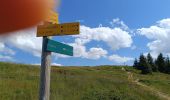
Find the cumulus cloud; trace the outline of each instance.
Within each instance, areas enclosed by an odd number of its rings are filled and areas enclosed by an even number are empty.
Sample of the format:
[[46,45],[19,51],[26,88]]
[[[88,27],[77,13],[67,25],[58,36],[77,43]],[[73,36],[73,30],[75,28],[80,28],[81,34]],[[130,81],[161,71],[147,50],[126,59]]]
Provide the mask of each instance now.
[[153,56],[157,56],[160,52],[164,53],[168,55],[170,54],[170,47],[168,46],[170,42],[170,18],[166,18],[168,19],[164,19],[159,21],[154,25],[147,28],[144,28],[138,29],[138,33],[141,35],[143,35],[147,37],[147,38],[151,40],[152,41],[147,44],[147,45],[150,51]]
[[13,61],[14,60],[11,56],[1,55],[0,56],[0,61]]
[[109,56],[108,59],[117,63],[125,63],[131,61],[135,60],[133,59],[135,58],[127,57],[122,57],[118,55],[114,55],[116,54]]
[[0,42],[0,52],[1,54],[10,55],[15,55],[15,51],[14,51],[11,49],[7,47],[6,47],[4,43]]
[[88,43],[94,40],[97,41],[102,41],[106,43],[112,50],[117,50],[121,48],[124,48],[131,47],[132,42],[133,42],[130,34],[128,34],[130,33],[119,28],[114,28],[104,27],[92,28],[85,26],[81,26],[81,34],[77,36],[73,36],[76,37],[75,43],[76,42],[77,42],[83,45],[84,44]]
[[50,64],[53,66],[62,66],[62,64],[54,63]]
[[13,61],[13,57],[11,56],[15,55],[15,51],[14,51],[11,49],[6,47],[4,43],[1,41],[0,42],[0,61]]
[[122,21],[118,18],[114,19],[109,23],[113,26],[111,27],[116,27],[120,28],[124,30],[129,30],[129,27]]
[[104,48],[97,47],[93,47],[88,50],[87,50],[85,45],[92,42],[93,41],[101,41],[105,43],[107,45],[113,50],[117,50],[121,48],[126,48],[131,47],[133,41],[131,37],[131,36],[128,31],[124,30],[129,28],[124,24],[124,22],[117,19],[113,20],[113,21],[112,25],[116,23],[121,25],[122,28],[118,27],[113,28],[107,27],[103,27],[101,24],[100,27],[94,28],[89,27],[85,26],[81,26],[81,31],[80,35],[72,36],[75,37],[75,41],[74,43],[70,43],[74,48],[74,53],[75,57],[79,57],[91,59],[100,59],[102,57],[106,57],[108,53],[108,51],[103,49]]
[[[36,35],[36,29],[34,28],[30,29],[20,31],[7,35],[2,36],[0,37],[1,41],[3,41],[6,45],[7,43],[6,48],[7,46],[7,45],[11,47],[14,47],[26,52],[33,54],[35,56],[40,57],[41,53],[42,43],[42,38],[37,38]],[[10,51],[9,49],[8,51]]]
[[101,48],[90,48],[89,52],[87,52],[87,58],[92,59],[98,59],[102,57],[106,57],[106,56],[108,52],[105,50]]
[[131,47],[133,41],[129,32],[124,30],[129,28],[123,23],[125,22],[118,20],[120,19],[114,19],[112,25],[116,23],[121,25],[123,28],[124,29],[120,28],[116,27],[116,28],[105,27],[101,26],[96,28],[93,28],[85,26],[81,26],[81,31],[80,35],[72,36],[75,37],[75,43],[71,43],[71,44],[74,48],[75,54],[74,52],[75,57],[79,57],[91,59],[100,59],[102,57],[106,57],[108,53],[108,51],[103,49],[104,48],[97,47],[93,47],[88,50],[87,50],[85,45],[92,42],[93,41],[101,41],[105,43],[107,45],[113,50],[117,50],[121,48],[126,48]]
[[94,47],[89,49],[91,50],[87,51],[85,46],[80,44],[81,43],[71,43],[73,44],[69,44],[72,45],[74,48],[74,57],[80,57],[90,59],[94,59],[94,60],[102,58],[100,57],[104,57],[109,53],[107,51],[101,48],[98,48]]

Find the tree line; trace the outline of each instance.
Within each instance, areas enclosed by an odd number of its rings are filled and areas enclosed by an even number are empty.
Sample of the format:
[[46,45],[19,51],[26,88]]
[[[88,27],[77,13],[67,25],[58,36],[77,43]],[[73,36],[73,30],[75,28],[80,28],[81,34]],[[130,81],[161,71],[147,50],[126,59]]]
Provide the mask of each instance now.
[[169,56],[165,57],[164,57],[162,53],[159,54],[156,59],[153,59],[153,58],[149,52],[147,55],[148,56],[144,56],[142,53],[139,58],[140,59],[135,59],[133,67],[136,69],[141,70],[141,73],[144,74],[152,74],[152,72],[158,72],[170,74],[170,61]]

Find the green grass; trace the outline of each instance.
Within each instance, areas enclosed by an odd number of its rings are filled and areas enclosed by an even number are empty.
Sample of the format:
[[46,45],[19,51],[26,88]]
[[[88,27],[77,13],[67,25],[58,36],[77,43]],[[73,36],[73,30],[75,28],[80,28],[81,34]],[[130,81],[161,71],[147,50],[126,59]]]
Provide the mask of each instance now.
[[147,85],[148,86],[149,86],[156,89],[157,90],[166,94],[170,96],[170,75],[161,73],[154,73],[151,75],[142,75],[135,73],[137,74],[134,74],[136,78],[138,78],[140,82],[141,82]]
[[[128,77],[126,72],[121,70],[121,67],[101,66],[103,67],[52,67],[51,74],[51,97],[50,95],[51,100],[162,100],[154,94],[145,89],[127,80]],[[4,63],[0,63],[0,100],[38,100],[39,86],[39,66],[28,65]],[[170,88],[169,80],[170,76],[165,74],[156,74],[147,76],[139,75],[137,71],[130,68],[126,68],[134,73],[135,73],[135,77],[138,78],[146,84],[154,87],[167,93],[170,91],[169,86]],[[151,82],[147,80],[152,79]],[[155,84],[155,80],[157,81]]]

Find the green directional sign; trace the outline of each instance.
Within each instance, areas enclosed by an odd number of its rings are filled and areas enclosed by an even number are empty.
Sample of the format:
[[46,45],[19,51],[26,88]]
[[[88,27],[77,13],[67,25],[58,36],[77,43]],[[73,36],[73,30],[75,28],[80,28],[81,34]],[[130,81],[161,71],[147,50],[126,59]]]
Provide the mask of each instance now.
[[46,50],[49,51],[57,53],[66,55],[73,56],[73,47],[59,42],[52,40],[48,39],[47,42],[47,46]]

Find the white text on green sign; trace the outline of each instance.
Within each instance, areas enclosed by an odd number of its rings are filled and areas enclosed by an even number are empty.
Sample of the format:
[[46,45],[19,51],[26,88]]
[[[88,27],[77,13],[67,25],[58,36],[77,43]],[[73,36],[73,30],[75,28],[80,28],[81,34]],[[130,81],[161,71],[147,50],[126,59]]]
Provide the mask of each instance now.
[[49,51],[57,53],[66,55],[73,56],[73,47],[59,42],[52,40],[48,39],[47,42],[47,46],[46,50]]

